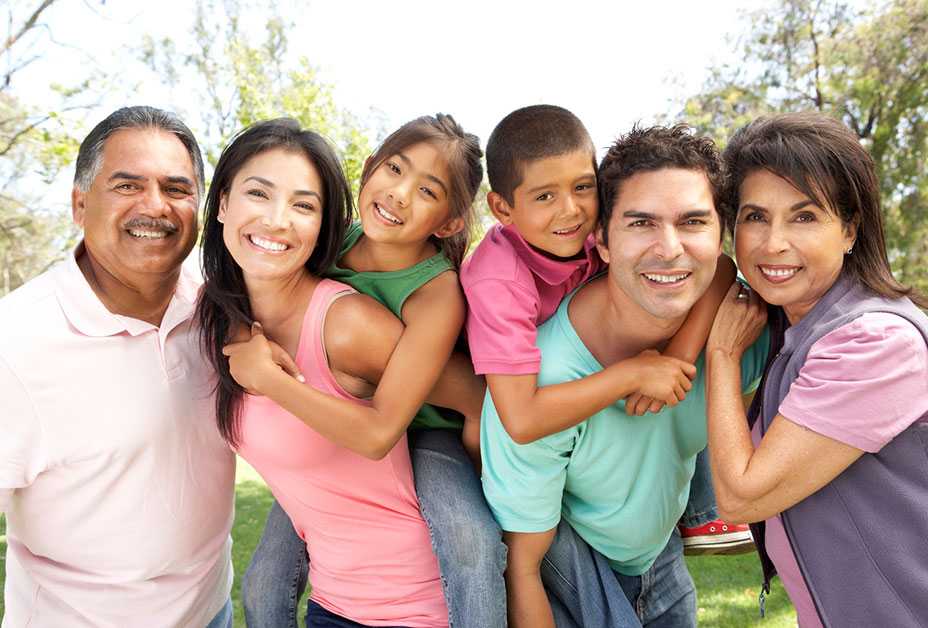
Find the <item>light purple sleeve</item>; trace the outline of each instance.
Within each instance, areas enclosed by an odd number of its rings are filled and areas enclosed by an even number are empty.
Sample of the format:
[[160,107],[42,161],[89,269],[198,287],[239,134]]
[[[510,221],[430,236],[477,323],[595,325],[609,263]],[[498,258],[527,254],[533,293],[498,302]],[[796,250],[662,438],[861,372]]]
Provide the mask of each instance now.
[[870,313],[821,337],[811,348],[806,361],[779,409],[780,414],[791,421],[830,438],[867,452],[875,453],[928,411],[928,347],[919,331],[905,319],[889,313]]
[[510,280],[484,279],[465,287],[469,308],[466,326],[468,342],[476,374],[499,374],[516,375],[538,373],[542,356],[536,346],[537,329],[536,325],[540,304],[537,292]]
[[13,492],[32,483],[45,465],[45,458],[42,448],[42,433],[32,402],[22,384],[4,360],[0,356],[0,397],[3,401],[0,417],[0,475],[0,512],[6,512],[9,507]]

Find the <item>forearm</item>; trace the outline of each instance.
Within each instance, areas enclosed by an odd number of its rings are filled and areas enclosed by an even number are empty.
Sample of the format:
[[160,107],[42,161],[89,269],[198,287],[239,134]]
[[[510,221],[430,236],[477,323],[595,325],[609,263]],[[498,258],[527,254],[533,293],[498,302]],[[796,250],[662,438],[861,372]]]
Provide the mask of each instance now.
[[671,340],[663,352],[664,355],[678,358],[690,363],[694,363],[705,346],[717,312],[726,294],[736,277],[736,270],[733,261],[726,255],[722,255],[719,259],[715,275],[708,290],[696,303],[690,311],[684,323]]
[[363,405],[353,401],[333,396],[301,383],[279,370],[267,377],[261,387],[261,392],[317,432],[334,443],[370,459],[382,459],[403,435],[408,423],[401,423],[379,411],[375,407]]
[[[522,387],[514,394],[495,394],[495,376],[488,375],[491,394],[504,427],[516,443],[525,444],[575,426],[601,410],[637,390],[629,368],[620,362],[601,371],[577,380],[540,387],[534,385]],[[506,398],[500,404],[498,398]]]
[[452,354],[434,387],[426,400],[432,404],[460,412],[466,419],[476,421],[479,425],[479,420],[485,395],[486,385],[484,378],[475,374],[471,361],[465,355],[456,352]]
[[741,390],[740,360],[721,351],[710,351],[707,356],[708,387],[707,404],[708,438],[713,482],[719,507],[729,519],[739,519],[750,501],[763,493],[749,475],[751,462],[755,451],[748,428]]

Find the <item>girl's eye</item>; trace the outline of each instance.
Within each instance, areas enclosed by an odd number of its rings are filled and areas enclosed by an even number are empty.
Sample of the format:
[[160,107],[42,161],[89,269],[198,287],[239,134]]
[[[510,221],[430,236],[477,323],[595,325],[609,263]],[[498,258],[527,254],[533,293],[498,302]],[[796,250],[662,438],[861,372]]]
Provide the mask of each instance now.
[[429,188],[424,186],[420,188],[422,192],[431,198],[437,200],[437,195]]
[[266,199],[268,198],[267,194],[261,189],[252,189],[247,191],[247,194],[253,196],[261,198]]
[[535,200],[541,202],[547,201],[553,199],[553,194],[549,193],[546,192],[536,197]]
[[399,174],[402,172],[401,171],[398,165],[393,162],[387,162],[387,166],[389,170],[395,174]]

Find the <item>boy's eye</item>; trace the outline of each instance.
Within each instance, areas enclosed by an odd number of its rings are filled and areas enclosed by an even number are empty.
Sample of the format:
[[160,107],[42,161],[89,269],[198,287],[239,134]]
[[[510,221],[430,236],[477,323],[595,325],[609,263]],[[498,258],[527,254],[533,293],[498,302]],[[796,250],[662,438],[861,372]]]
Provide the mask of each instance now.
[[586,191],[594,188],[593,184],[584,183],[582,184],[577,185],[575,189],[578,191]]
[[542,202],[547,201],[553,199],[553,194],[552,194],[548,192],[536,196],[535,200],[538,201]]

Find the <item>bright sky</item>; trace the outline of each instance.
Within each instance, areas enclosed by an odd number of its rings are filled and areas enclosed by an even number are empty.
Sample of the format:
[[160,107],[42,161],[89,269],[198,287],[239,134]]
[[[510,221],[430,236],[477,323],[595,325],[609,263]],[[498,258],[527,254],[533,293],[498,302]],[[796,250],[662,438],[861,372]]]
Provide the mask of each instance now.
[[[298,2],[285,0],[280,11],[296,24],[290,32],[291,51],[307,56],[319,69],[321,78],[334,85],[336,102],[365,119],[377,110],[387,131],[416,116],[440,111],[450,113],[485,142],[495,123],[510,110],[529,104],[546,102],[568,107],[585,122],[600,149],[638,120],[649,122],[658,114],[671,111],[671,100],[698,89],[705,79],[708,65],[730,58],[732,46],[725,37],[743,32],[739,9],[760,7],[765,0],[726,0],[710,3],[654,1],[628,2],[577,0],[518,2],[499,0],[371,2],[367,0]],[[198,120],[182,93],[173,95],[126,60],[122,45],[137,43],[143,33],[186,41],[193,15],[189,3],[176,0],[105,2],[89,0],[66,2],[62,0],[43,15],[56,44],[43,40],[44,61],[29,69],[30,80],[14,85],[18,96],[39,103],[49,82],[70,82],[89,64],[120,69],[114,94],[103,98],[100,108],[87,117],[88,127],[116,107],[143,102],[182,111],[193,126]],[[127,96],[126,87],[142,79],[142,89]]]

